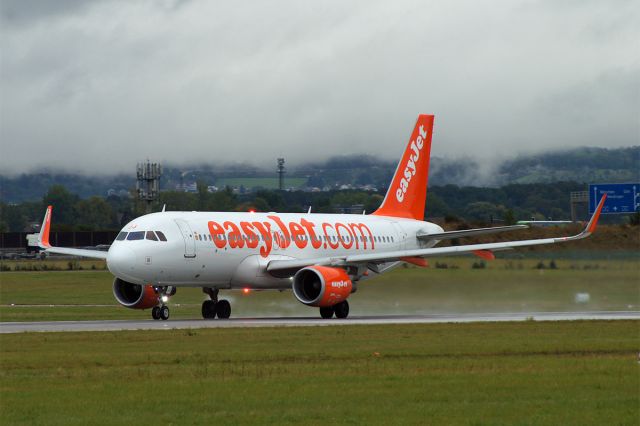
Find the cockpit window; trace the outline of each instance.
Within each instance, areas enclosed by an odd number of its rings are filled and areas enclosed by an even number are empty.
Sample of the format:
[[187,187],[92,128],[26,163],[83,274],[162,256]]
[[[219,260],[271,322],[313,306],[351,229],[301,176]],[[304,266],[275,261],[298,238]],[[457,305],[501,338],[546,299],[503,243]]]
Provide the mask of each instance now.
[[117,235],[116,239],[117,241],[121,241],[125,239],[127,235],[127,232],[121,232]]
[[147,231],[146,234],[146,239],[149,240],[157,241],[158,239],[153,231]]
[[137,232],[132,232],[128,234],[127,239],[128,240],[141,240],[145,238],[145,232],[143,231],[135,231]]
[[160,231],[155,231],[160,241],[167,241],[167,239],[164,234]]

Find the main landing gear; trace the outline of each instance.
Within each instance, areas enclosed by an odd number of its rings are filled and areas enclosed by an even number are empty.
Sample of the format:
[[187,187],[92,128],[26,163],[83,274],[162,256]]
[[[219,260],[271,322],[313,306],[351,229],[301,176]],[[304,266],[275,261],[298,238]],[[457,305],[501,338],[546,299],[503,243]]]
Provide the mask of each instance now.
[[343,319],[347,318],[349,313],[349,304],[345,299],[344,301],[332,306],[328,307],[319,307],[321,317],[324,319],[328,319],[332,318],[335,313],[336,318]]
[[204,319],[214,319],[216,316],[220,319],[229,319],[231,312],[231,307],[230,302],[224,299],[218,301],[218,294],[219,290],[211,288],[203,288],[203,292],[209,295],[210,299],[203,302],[202,307],[202,315]]

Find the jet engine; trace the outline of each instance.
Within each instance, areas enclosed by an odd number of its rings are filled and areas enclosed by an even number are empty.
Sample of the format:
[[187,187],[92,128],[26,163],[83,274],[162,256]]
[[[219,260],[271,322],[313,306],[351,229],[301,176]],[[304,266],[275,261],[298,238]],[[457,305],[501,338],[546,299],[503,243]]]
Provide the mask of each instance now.
[[293,291],[296,298],[302,303],[310,306],[321,307],[329,307],[346,300],[353,290],[353,284],[345,270],[339,268],[320,266],[310,266],[302,269],[297,272],[293,279]]
[[113,285],[113,293],[117,301],[122,305],[128,308],[135,309],[147,309],[158,305],[161,296],[152,285],[140,285],[131,283],[124,281],[119,278],[115,278]]

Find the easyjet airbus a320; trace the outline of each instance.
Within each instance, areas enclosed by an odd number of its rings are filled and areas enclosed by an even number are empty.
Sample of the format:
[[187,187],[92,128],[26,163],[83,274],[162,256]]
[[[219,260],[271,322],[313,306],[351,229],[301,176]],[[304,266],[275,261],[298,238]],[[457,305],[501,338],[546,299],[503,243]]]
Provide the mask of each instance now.
[[434,247],[442,240],[513,230],[526,227],[522,225],[454,231],[445,231],[438,225],[424,221],[424,214],[434,115],[420,115],[381,206],[370,215],[210,212],[185,212],[169,211],[149,214],[133,220],[124,227],[107,252],[84,249],[52,247],[49,242],[51,205],[47,210],[40,233],[39,244],[46,252],[105,259],[109,270],[114,276],[113,293],[119,304],[132,309],[152,309],[153,319],[169,319],[169,309],[166,303],[179,287],[201,287],[209,297],[202,305],[202,317],[228,319],[231,313],[230,302],[218,298],[219,289],[291,289],[296,299],[305,305],[318,307],[323,318],[347,318],[349,311],[348,297],[356,291],[359,282],[390,270],[403,262],[425,266],[427,257],[466,253],[493,259],[493,252],[517,247],[557,243],[585,238],[594,231],[606,196],[602,198],[595,213],[584,230],[577,236],[443,247]]

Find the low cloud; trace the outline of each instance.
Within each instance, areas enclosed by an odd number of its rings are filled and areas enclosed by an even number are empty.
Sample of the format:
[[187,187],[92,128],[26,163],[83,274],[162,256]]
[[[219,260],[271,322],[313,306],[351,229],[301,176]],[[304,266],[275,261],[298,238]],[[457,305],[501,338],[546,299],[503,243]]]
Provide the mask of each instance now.
[[173,163],[248,162],[264,166],[285,155],[289,164],[325,159],[338,154],[368,154],[391,159],[399,158],[418,113],[436,113],[433,154],[444,158],[475,157],[488,164],[492,159],[528,152],[585,145],[611,147],[638,145],[640,108],[637,52],[640,23],[635,2],[499,1],[490,8],[473,1],[435,2],[338,2],[304,3],[292,1],[219,3],[203,1],[138,1],[48,2],[3,1],[2,10],[0,78],[0,173],[21,173],[44,167],[102,174],[131,171],[136,162],[146,159]]

